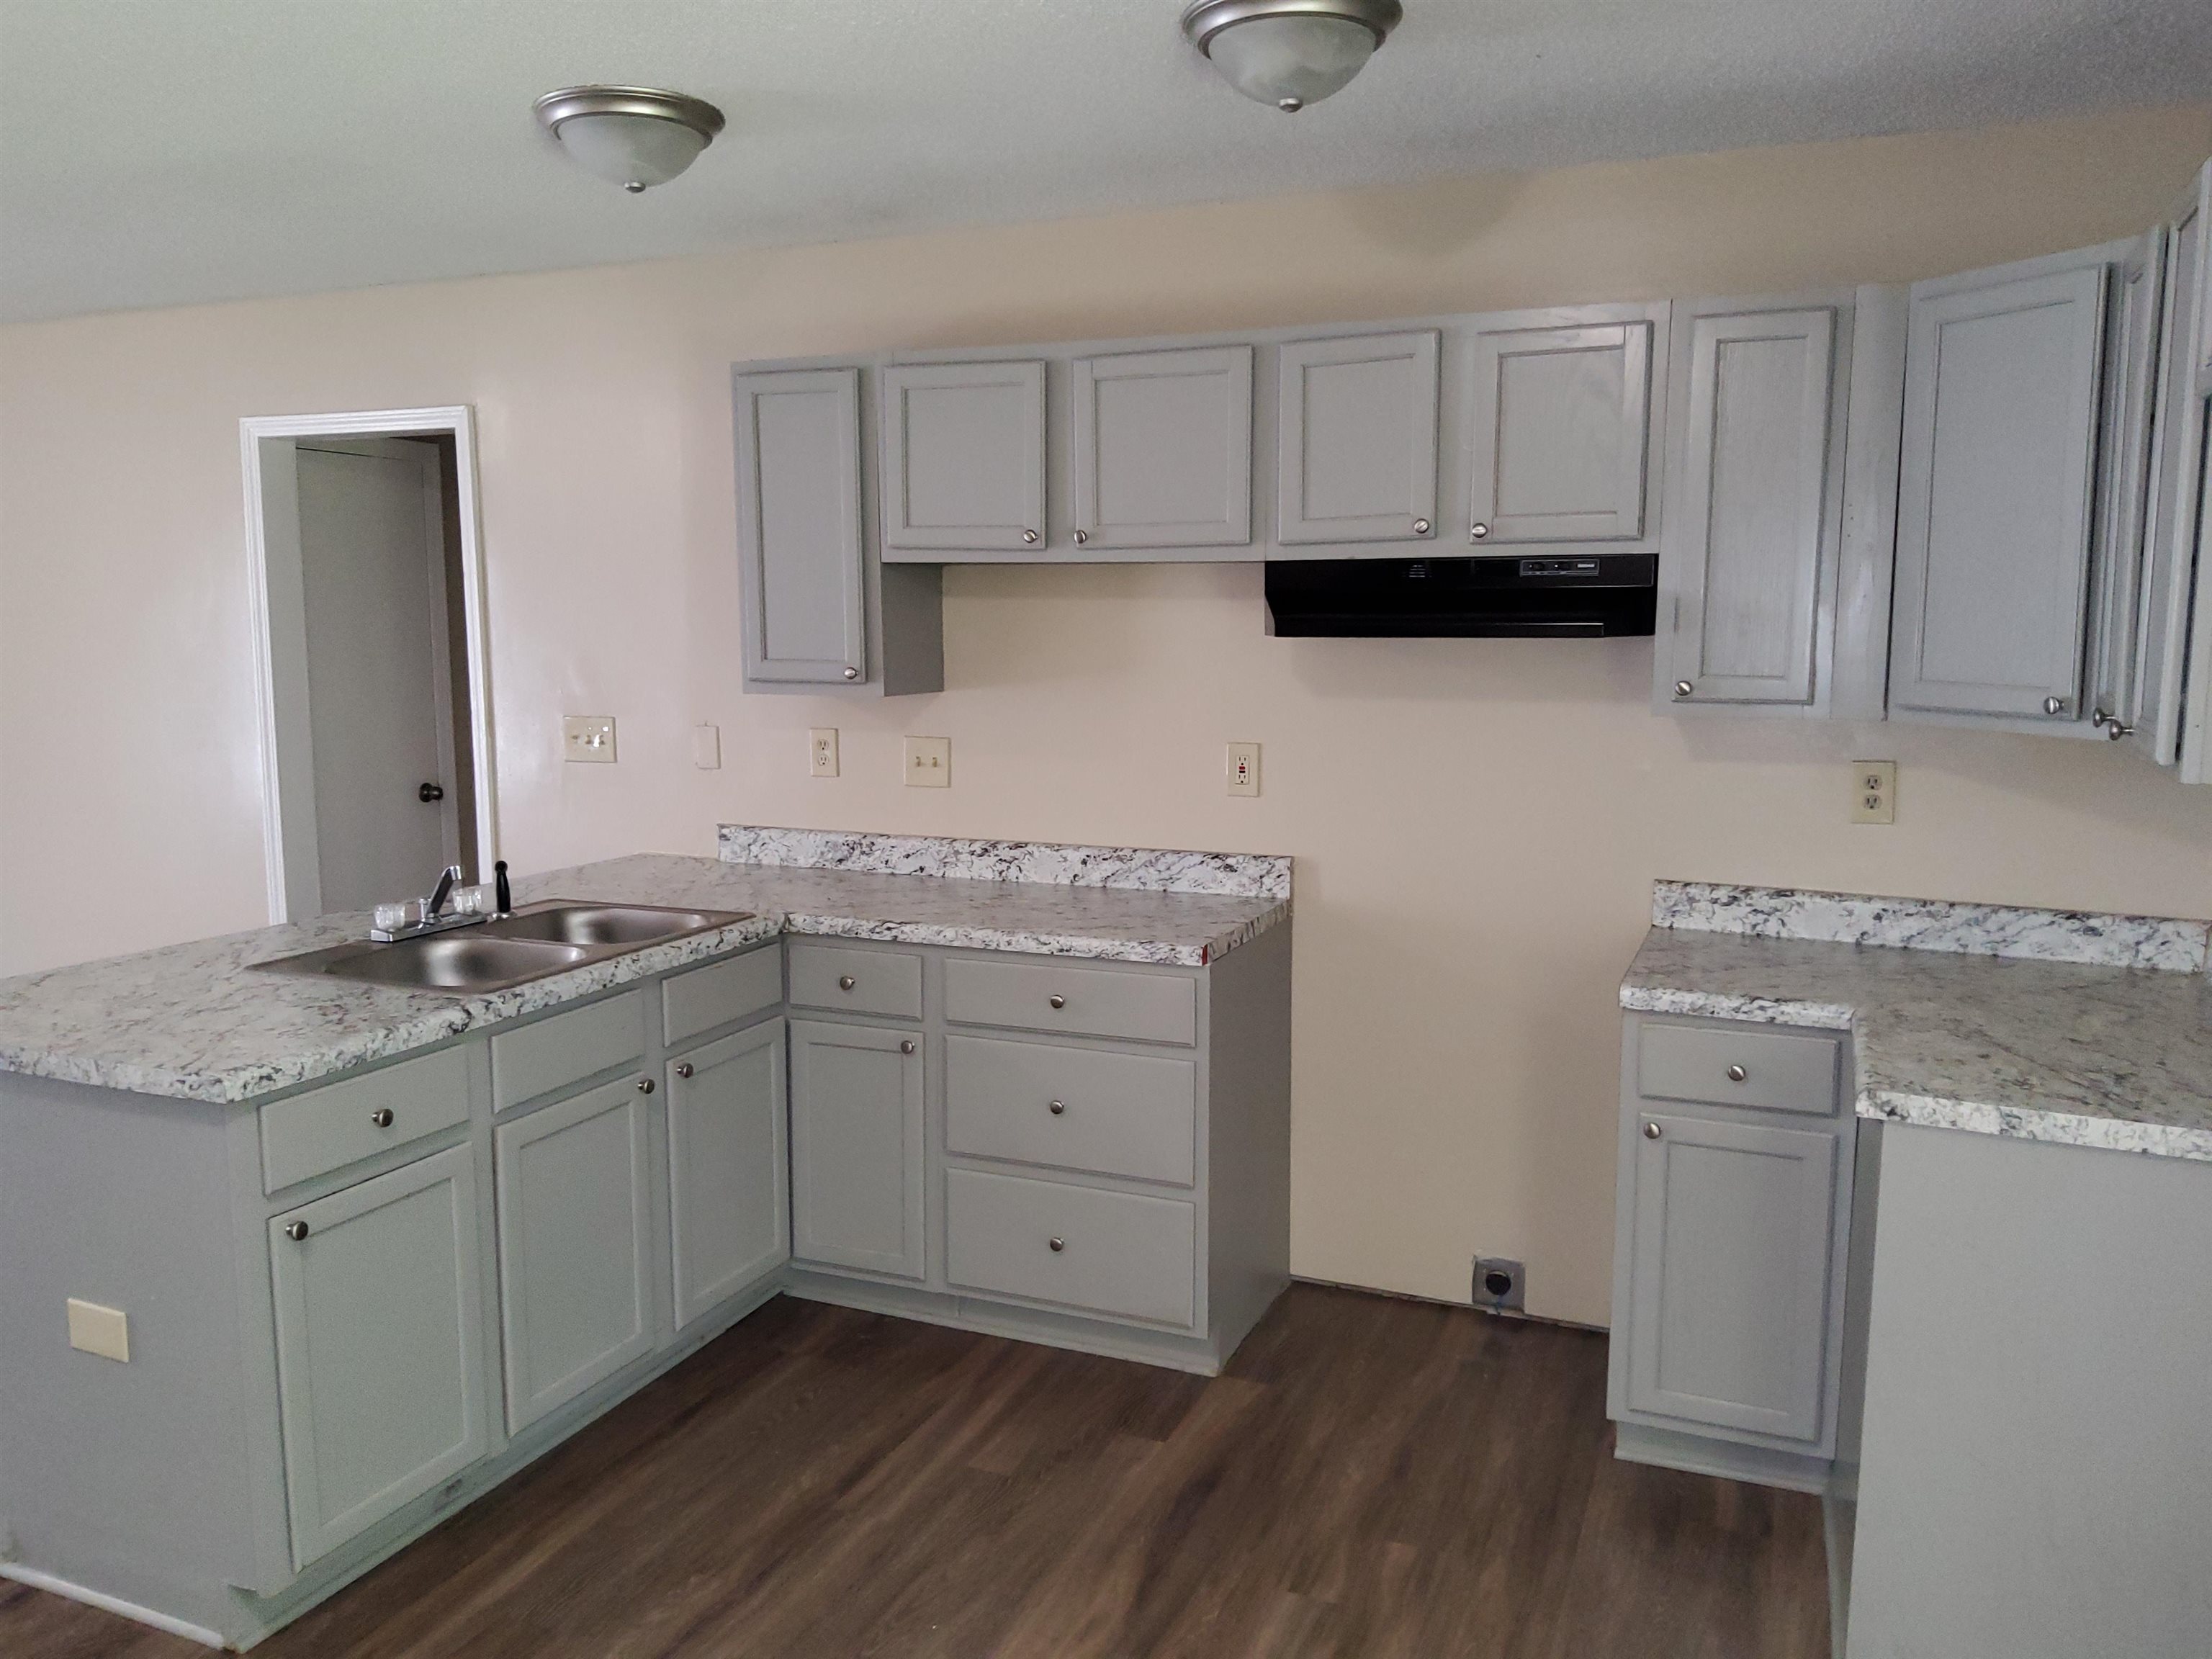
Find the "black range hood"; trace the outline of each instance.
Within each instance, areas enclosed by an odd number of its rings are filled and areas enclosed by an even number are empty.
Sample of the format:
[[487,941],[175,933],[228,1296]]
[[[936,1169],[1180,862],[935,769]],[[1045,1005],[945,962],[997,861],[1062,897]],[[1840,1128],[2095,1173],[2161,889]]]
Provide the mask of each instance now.
[[1600,637],[1652,635],[1656,628],[1656,553],[1560,556],[1269,561],[1264,568],[1272,634],[1291,637]]

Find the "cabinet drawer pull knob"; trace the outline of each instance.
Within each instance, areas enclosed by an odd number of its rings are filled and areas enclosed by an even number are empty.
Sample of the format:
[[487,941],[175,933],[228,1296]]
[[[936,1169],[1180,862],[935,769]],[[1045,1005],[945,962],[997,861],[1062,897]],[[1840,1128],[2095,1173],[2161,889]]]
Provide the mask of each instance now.
[[1063,1251],[1065,1248],[1065,1239],[1057,1236],[1048,1239],[1049,1248],[1053,1252],[1057,1253]]
[[1425,518],[1419,518],[1413,520],[1413,530],[1416,535],[1425,536],[1430,533],[1431,527],[1431,521]]
[[680,1079],[690,1079],[694,1074],[694,1065],[687,1061],[679,1063],[674,1067],[676,1075]]
[[394,1121],[394,1114],[390,1108],[378,1108],[369,1114],[370,1121],[374,1127],[380,1128],[391,1127]]
[[1692,682],[1686,680],[1681,680],[1675,683],[1674,689],[1674,696],[1678,699],[1688,698],[1693,694],[1695,688]]
[[1661,1138],[1662,1133],[1661,1126],[1656,1121],[1646,1121],[1644,1129],[1644,1137],[1649,1139],[1656,1140]]
[[651,1078],[641,1078],[637,1080],[636,1088],[640,1093],[649,1095],[654,1092],[656,1085]]
[[916,1052],[916,1042],[911,1039],[905,1039],[900,1042],[900,1051],[902,1054],[911,1055]]
[[1056,1115],[1064,1115],[1066,1109],[1065,1101],[1055,1099],[1049,1102],[1048,1109],[1051,1114]]
[[2056,696],[2049,696],[2044,700],[2043,709],[2047,715],[2056,716],[2063,713],[2066,707],[2065,699]]
[[840,989],[851,992],[854,988],[856,983],[854,976],[848,975],[840,975],[837,982]]
[[1073,539],[1079,544],[1086,544],[1089,538],[1089,532],[1085,530],[1079,528],[1073,532]]
[[303,1220],[295,1220],[286,1224],[283,1230],[287,1237],[295,1242],[303,1240],[308,1236],[311,1230],[308,1223]]
[[1048,996],[1048,1003],[1051,1008],[1056,1011],[1064,1009],[1066,1006],[1066,1000],[1064,996],[1057,994]]
[[857,667],[849,665],[843,668],[842,672],[843,678],[848,681],[856,681],[860,677],[860,672]]
[[1729,1065],[1727,1068],[1725,1075],[1730,1082],[1741,1083],[1747,1080],[1747,1072],[1741,1063]]
[[1469,538],[1473,541],[1479,541],[1486,538],[1490,532],[1490,527],[1486,523],[1476,522],[1471,525]]
[[1039,539],[1039,534],[1035,530],[1024,530],[1023,534],[1023,539],[1025,544],[1036,544]]

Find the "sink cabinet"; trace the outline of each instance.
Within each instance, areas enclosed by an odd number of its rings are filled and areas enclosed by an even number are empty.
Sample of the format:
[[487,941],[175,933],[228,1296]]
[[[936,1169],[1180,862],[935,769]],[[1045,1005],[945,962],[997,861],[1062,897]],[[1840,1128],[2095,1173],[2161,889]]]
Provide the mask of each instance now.
[[790,1232],[787,1177],[786,1023],[779,1017],[684,1052],[666,1063],[671,1219],[675,1319],[679,1330],[690,1326],[788,1259]]

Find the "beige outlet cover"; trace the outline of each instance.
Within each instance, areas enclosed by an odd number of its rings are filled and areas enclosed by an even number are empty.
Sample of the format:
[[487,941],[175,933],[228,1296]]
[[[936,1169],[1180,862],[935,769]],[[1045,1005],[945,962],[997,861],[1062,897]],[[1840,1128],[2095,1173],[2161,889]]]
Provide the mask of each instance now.
[[904,781],[909,787],[950,787],[950,738],[908,736],[904,740]]
[[70,1344],[73,1348],[124,1363],[129,1362],[128,1317],[123,1310],[71,1297],[66,1300]]

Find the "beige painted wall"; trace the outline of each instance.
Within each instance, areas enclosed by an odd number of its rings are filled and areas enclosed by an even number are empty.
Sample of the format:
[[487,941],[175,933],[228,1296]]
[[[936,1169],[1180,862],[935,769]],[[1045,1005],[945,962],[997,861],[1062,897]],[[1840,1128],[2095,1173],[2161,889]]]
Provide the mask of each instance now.
[[[468,402],[478,410],[505,852],[522,869],[642,849],[708,852],[716,820],[1289,852],[1298,858],[1294,1262],[1301,1274],[1462,1297],[1475,1250],[1525,1257],[1533,1310],[1593,1322],[1607,1317],[1616,1051],[1613,986],[1644,931],[1649,881],[1660,875],[2212,915],[2212,789],[2191,793],[2105,744],[1926,729],[1677,722],[1648,712],[1649,642],[1275,641],[1264,637],[1257,568],[957,569],[947,579],[947,692],[884,704],[739,695],[726,365],[754,356],[1206,329],[1913,277],[2096,240],[2154,221],[2212,146],[2212,111],[2197,108],[2058,125],[1687,158],[1049,225],[27,325],[0,337],[0,942],[9,972],[259,923],[264,904],[237,424],[240,416]],[[1887,830],[1846,823],[1846,761],[1863,755],[1899,761],[1899,821]],[[621,764],[564,768],[556,753],[562,712],[617,714]],[[908,732],[952,738],[955,786],[944,794],[900,787],[896,743]],[[1266,795],[1232,802],[1220,788],[1222,743],[1261,740]],[[844,776],[806,779],[805,727],[842,728]],[[692,769],[688,726],[721,725],[725,769]]]

